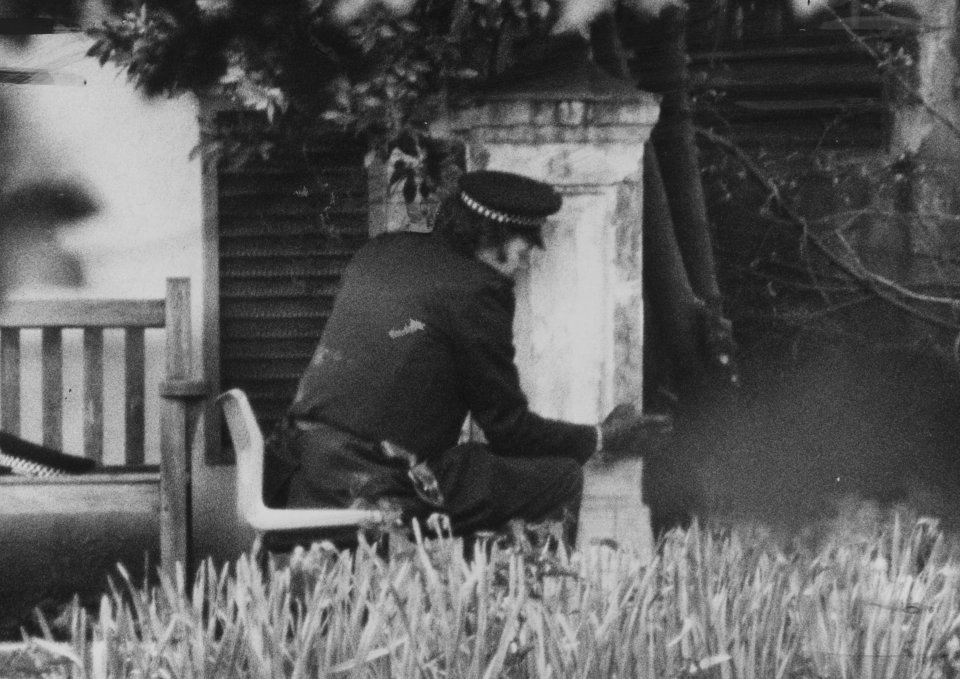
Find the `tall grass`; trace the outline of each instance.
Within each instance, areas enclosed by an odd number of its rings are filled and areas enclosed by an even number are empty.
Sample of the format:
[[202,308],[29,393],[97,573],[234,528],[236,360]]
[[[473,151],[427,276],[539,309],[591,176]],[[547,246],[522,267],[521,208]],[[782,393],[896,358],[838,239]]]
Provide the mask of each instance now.
[[786,548],[759,529],[691,530],[668,534],[652,561],[644,562],[631,552],[599,547],[568,555],[507,548],[491,543],[467,560],[457,539],[420,540],[385,561],[366,543],[351,554],[320,544],[294,553],[289,564],[260,569],[254,553],[218,570],[208,561],[190,584],[182,577],[162,577],[158,587],[139,587],[126,576],[102,598],[99,613],[88,615],[77,605],[67,617],[67,645],[36,640],[78,677],[267,677],[404,677],[555,677],[859,678],[960,677],[960,562],[946,549],[943,537],[927,523],[907,523],[896,517],[860,535],[837,534],[812,548]]

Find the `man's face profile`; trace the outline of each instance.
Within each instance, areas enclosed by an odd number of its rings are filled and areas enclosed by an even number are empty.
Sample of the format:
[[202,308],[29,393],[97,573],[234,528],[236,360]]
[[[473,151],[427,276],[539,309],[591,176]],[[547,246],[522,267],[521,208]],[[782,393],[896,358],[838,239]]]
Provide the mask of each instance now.
[[529,256],[534,247],[528,239],[518,235],[513,235],[504,244],[502,249],[490,247],[480,250],[477,254],[478,259],[496,270],[502,275],[511,279],[515,279],[517,275],[529,265]]

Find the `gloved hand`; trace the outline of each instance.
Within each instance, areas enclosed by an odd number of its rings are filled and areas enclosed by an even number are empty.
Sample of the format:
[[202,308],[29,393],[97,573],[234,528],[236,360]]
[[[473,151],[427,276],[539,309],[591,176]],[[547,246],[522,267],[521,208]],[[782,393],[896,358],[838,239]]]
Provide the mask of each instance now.
[[639,440],[648,436],[651,432],[666,433],[672,430],[672,418],[666,415],[644,415],[631,403],[623,403],[616,406],[598,426],[601,453],[615,457],[626,452],[636,444]]

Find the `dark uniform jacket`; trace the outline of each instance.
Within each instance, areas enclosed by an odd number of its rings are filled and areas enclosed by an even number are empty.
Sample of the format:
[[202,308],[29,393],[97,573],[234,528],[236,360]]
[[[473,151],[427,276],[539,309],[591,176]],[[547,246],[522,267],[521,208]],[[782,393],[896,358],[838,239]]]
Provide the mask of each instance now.
[[297,419],[322,422],[369,441],[391,440],[429,461],[457,444],[463,421],[469,411],[486,436],[494,452],[503,456],[568,457],[583,462],[595,451],[595,427],[546,419],[531,412],[519,385],[512,331],[515,302],[512,281],[479,261],[459,255],[430,234],[398,233],[379,236],[362,247],[346,270],[337,302],[309,366],[302,377],[290,414]]

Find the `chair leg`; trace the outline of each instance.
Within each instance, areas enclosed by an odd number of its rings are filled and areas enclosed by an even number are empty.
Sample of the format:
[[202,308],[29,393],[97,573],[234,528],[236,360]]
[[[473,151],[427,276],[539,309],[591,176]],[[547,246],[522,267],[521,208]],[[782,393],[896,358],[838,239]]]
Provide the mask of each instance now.
[[254,552],[256,559],[256,565],[260,572],[264,574],[268,572],[269,560],[270,553],[266,541],[266,535],[262,532],[257,532],[254,543]]

